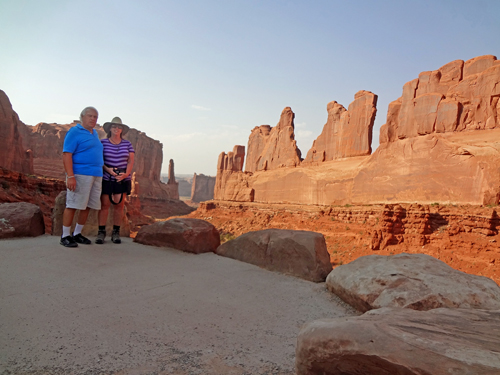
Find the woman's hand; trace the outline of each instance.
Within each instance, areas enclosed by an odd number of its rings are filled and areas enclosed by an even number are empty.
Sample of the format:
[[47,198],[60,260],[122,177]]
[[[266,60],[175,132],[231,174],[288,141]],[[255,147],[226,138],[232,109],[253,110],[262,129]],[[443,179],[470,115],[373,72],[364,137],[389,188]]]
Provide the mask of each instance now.
[[105,166],[105,171],[110,174],[110,175],[115,177],[119,175],[113,170],[113,168]]
[[117,182],[121,182],[122,181],[129,176],[127,175],[129,174],[123,173],[119,173],[121,174],[116,175],[116,177],[115,177]]

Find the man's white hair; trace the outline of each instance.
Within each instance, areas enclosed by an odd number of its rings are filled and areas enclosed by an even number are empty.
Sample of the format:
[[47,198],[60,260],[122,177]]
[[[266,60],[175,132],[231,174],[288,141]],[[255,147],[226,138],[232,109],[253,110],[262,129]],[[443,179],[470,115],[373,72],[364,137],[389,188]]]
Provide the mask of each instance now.
[[83,115],[84,117],[88,111],[91,110],[95,111],[98,115],[98,112],[96,108],[91,106],[84,108],[81,113],[80,116],[80,121],[84,120],[83,119]]

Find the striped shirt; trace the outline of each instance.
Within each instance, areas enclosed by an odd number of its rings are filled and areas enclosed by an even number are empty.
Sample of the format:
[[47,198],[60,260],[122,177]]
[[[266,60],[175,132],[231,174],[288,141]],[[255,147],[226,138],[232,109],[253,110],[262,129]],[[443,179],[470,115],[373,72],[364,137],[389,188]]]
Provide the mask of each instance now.
[[[120,168],[126,169],[130,153],[135,153],[134,149],[130,141],[122,139],[120,143],[116,145],[110,142],[109,138],[102,138],[101,141],[103,148],[104,164],[109,167]],[[104,171],[103,174],[103,179],[108,181],[115,180],[114,176],[111,176],[108,172]],[[131,176],[129,176],[123,180],[127,181],[131,180]]]

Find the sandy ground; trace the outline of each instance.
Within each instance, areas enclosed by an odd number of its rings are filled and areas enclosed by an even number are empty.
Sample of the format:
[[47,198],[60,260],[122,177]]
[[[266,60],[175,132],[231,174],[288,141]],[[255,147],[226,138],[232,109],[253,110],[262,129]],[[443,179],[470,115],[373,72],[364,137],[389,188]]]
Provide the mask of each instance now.
[[58,238],[46,236],[0,241],[0,374],[236,374],[294,374],[296,338],[300,327],[306,322],[321,318],[339,317],[358,314],[325,289],[324,283],[318,284],[261,269],[255,266],[212,254],[193,255],[170,249],[150,247],[134,243],[127,237],[122,244],[82,245],[77,249],[68,249],[58,245]]

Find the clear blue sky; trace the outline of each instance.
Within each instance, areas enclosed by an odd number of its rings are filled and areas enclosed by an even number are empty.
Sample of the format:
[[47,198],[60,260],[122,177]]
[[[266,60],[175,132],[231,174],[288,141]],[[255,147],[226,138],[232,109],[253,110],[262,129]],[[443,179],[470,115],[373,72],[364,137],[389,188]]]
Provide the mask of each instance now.
[[264,123],[275,127],[283,107],[290,106],[295,113],[297,143],[304,157],[327,120],[326,104],[334,99],[347,108],[358,90],[370,90],[379,96],[373,148],[377,149],[380,126],[385,123],[388,104],[402,95],[402,86],[423,71],[434,70],[451,61],[490,54],[500,57],[500,0],[399,1],[327,1],[151,0],[134,1],[128,0],[0,0],[0,89],[5,91],[21,120],[28,125],[44,122],[68,123],[76,119],[84,106],[93,105],[99,110],[101,124],[118,115],[128,125],[163,143],[163,172],[167,172],[169,159],[174,159],[176,174],[202,173],[215,176],[218,155],[223,151],[228,152],[237,144],[246,145],[251,129]]

